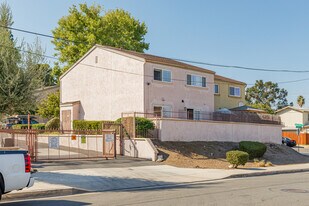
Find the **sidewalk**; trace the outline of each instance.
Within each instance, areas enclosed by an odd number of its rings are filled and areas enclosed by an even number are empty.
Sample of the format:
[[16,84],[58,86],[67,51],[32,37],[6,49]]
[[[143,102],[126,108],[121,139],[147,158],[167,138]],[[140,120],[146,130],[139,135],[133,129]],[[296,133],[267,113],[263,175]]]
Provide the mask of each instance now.
[[145,166],[118,168],[100,168],[65,170],[45,171],[37,173],[33,175],[36,179],[35,185],[31,188],[25,189],[21,191],[15,191],[6,195],[4,199],[8,200],[22,198],[30,198],[42,196],[67,195],[86,192],[95,192],[119,190],[137,190],[149,188],[171,187],[184,184],[191,184],[227,178],[243,177],[252,176],[285,173],[309,171],[309,164],[298,164],[296,165],[281,166],[260,168],[240,169],[229,169],[225,170],[221,169],[204,169],[182,168],[178,168],[166,165]]

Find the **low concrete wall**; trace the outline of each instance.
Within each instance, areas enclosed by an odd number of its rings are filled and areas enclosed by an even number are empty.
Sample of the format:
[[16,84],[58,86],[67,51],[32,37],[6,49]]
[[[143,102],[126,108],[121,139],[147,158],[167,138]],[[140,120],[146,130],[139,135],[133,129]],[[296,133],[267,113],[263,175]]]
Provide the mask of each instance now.
[[150,139],[144,138],[138,138],[134,139],[125,139],[123,143],[124,152],[124,156],[127,156],[140,158],[151,159],[152,161],[156,161],[158,152],[157,150]]
[[223,141],[238,142],[246,140],[249,141],[255,141],[281,144],[281,131],[282,127],[281,125],[261,124],[230,122],[206,121],[183,120],[177,119],[160,119],[155,121],[155,123],[159,129],[159,137],[161,141]]

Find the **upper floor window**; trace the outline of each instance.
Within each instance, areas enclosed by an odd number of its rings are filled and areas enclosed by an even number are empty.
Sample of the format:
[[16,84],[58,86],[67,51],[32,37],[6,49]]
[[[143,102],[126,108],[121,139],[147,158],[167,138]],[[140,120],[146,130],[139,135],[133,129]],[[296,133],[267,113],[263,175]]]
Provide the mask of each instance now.
[[216,84],[214,86],[214,94],[219,94],[219,86],[220,85]]
[[229,95],[232,96],[240,97],[240,88],[238,87],[229,87]]
[[206,78],[198,75],[192,75],[188,74],[187,77],[187,85],[190,85],[200,87],[206,87]]
[[154,69],[154,80],[166,82],[171,82],[171,71],[168,70]]

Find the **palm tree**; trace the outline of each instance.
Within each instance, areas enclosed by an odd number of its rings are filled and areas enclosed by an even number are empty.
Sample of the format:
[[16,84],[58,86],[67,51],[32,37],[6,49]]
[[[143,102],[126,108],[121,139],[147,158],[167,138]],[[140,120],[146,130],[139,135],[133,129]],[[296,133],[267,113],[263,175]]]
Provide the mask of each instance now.
[[300,96],[299,95],[297,99],[297,103],[302,109],[302,107],[305,103],[305,98],[301,95]]

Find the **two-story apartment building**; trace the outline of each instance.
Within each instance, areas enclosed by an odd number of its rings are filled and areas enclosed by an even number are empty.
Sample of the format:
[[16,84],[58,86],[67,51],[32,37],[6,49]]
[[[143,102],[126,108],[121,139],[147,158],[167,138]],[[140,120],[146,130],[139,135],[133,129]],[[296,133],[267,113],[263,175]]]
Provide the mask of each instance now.
[[214,91],[215,99],[214,97],[215,105],[215,110],[225,108],[229,109],[242,106],[245,105],[245,93],[246,83],[242,82],[232,79],[221,76],[216,74],[214,78],[215,85],[214,86]]
[[[154,113],[159,116],[172,117],[176,117],[192,119],[201,119],[202,114],[214,112],[216,101],[222,107],[226,107],[230,108],[238,106],[243,101],[242,96],[244,91],[245,83],[215,75],[215,72],[202,68],[180,62],[167,58],[99,45],[96,45],[65,73],[60,77],[61,105],[61,111],[60,118],[64,129],[70,129],[72,120],[78,119],[89,120],[114,120],[120,117],[122,112],[131,112]],[[218,83],[219,93],[214,96],[214,82]],[[230,91],[229,95],[225,98],[226,91]],[[225,97],[222,101],[216,97]],[[226,103],[226,101],[233,101],[233,103]]]

